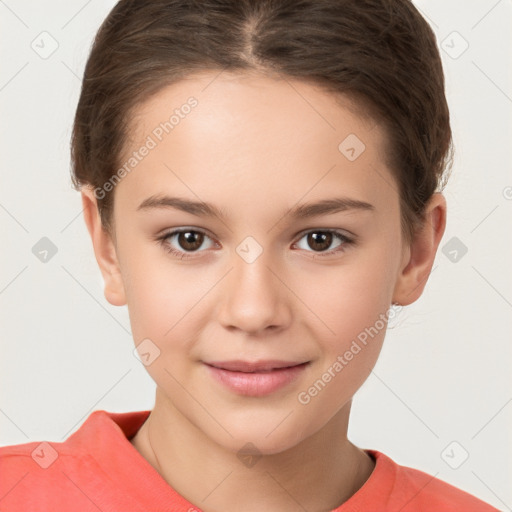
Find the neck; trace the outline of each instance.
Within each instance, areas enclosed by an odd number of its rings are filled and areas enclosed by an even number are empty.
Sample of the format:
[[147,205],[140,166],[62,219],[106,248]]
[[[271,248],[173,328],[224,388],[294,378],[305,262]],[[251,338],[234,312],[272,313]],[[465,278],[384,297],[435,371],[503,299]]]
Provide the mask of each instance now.
[[303,510],[316,511],[325,511],[334,509],[350,498],[368,479],[374,467],[374,461],[362,450],[353,445],[347,438],[348,421],[351,403],[346,404],[322,429],[290,449],[277,454],[264,455],[255,462],[250,459],[245,466],[233,451],[224,448],[211,440],[179,413],[157,390],[155,405],[147,420],[131,440],[133,445],[175,491],[192,503],[206,512],[233,510],[248,512],[265,510],[283,512]]

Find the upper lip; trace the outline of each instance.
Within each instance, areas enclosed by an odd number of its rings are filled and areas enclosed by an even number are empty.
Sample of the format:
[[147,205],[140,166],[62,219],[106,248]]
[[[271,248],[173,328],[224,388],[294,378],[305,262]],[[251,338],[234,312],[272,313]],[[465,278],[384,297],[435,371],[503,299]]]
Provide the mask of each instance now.
[[253,372],[270,371],[274,369],[278,369],[296,366],[306,363],[306,361],[298,361],[300,362],[277,360],[245,361],[240,360],[232,360],[228,361],[216,361],[205,363],[210,366],[230,371],[247,372]]

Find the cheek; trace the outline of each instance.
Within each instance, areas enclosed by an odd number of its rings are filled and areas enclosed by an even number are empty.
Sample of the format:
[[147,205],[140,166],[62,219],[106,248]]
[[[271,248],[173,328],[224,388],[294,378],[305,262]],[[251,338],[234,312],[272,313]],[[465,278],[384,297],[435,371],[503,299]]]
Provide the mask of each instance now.
[[165,343],[165,339],[175,337],[175,333],[180,330],[181,326],[189,323],[188,316],[194,305],[204,292],[201,287],[192,279],[185,279],[183,274],[177,271],[171,274],[153,264],[137,270],[133,266],[130,274],[127,294],[127,300],[132,328],[135,340],[141,337],[152,337]]
[[298,397],[299,404],[331,404],[326,409],[319,407],[314,414],[325,420],[331,414],[349,400],[366,379],[375,365],[384,340],[394,283],[396,263],[395,250],[391,247],[386,248],[358,254],[358,260],[324,273],[318,274],[316,279],[304,281],[298,293],[310,306],[318,318],[313,318],[309,312],[305,325],[312,331],[311,335],[317,342],[319,349],[319,363],[310,379],[309,388],[303,389],[303,400]]
[[376,363],[384,341],[390,304],[389,299],[390,292],[386,294],[385,289],[390,289],[389,280],[377,272],[373,273],[367,268],[365,272],[357,272],[352,267],[350,275],[342,275],[330,278],[330,284],[337,291],[319,297],[317,306],[322,322],[314,322],[313,336],[316,340],[320,351],[318,361],[306,382],[297,395],[296,400],[303,412],[311,421],[308,428],[313,432],[318,426],[326,423],[347,403],[366,380]]
[[[285,279],[299,299],[296,305],[297,321],[315,329],[315,338],[331,340],[333,349],[339,348],[340,339],[354,338],[365,328],[373,325],[381,313],[385,313],[389,305],[394,283],[395,251],[391,244],[385,245],[382,241],[348,255],[347,259],[331,266],[320,263],[304,262],[287,275]],[[199,269],[193,265],[181,264],[168,258],[163,248],[149,247],[139,251],[126,247],[123,269],[123,276],[133,335],[136,343],[145,338],[159,340],[169,349],[171,344],[165,340],[177,339],[177,332],[182,344],[193,337],[194,325],[201,325],[201,319],[196,315],[209,302],[208,293],[217,293],[214,289],[222,273],[207,266]],[[131,243],[127,234],[124,241],[126,246]],[[298,313],[304,308],[303,314]]]
[[[376,250],[351,254],[349,260],[338,266],[318,271],[313,276],[303,273],[304,278],[296,280],[296,293],[312,311],[319,321],[307,321],[309,325],[314,325],[316,338],[324,340],[330,352],[340,350],[352,339],[357,337],[364,329],[372,326],[387,312],[391,302],[396,276],[396,258],[392,249],[388,250]],[[307,318],[312,319],[312,313],[308,311]]]
[[201,328],[212,312],[207,311],[219,277],[214,271],[200,270],[191,265],[181,265],[169,259],[162,248],[160,254],[153,249],[138,252],[130,252],[124,263],[126,271],[123,275],[132,333],[136,345],[147,337],[155,343],[163,356],[156,361],[158,366],[163,365],[173,369],[185,355],[193,360],[196,342],[201,336]]
[[186,301],[186,290],[193,286],[192,282],[188,288],[183,288],[179,272],[169,273],[170,266],[166,266],[164,257],[155,258],[154,248],[143,250],[136,250],[127,236],[126,242],[125,255],[122,266],[123,279],[133,336],[136,345],[141,339],[148,338],[158,340],[163,340],[165,335],[185,312],[181,311]]

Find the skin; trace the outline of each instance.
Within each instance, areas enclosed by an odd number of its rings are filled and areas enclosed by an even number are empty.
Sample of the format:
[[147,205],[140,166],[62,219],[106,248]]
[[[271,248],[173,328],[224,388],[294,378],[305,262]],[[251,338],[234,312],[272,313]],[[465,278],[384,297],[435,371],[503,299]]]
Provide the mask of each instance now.
[[[149,337],[161,353],[147,368],[156,385],[155,407],[131,443],[175,490],[204,511],[293,511],[298,510],[323,511],[337,508],[361,487],[374,469],[374,459],[346,439],[352,397],[369,375],[376,362],[384,339],[385,327],[307,404],[298,402],[298,393],[308,390],[366,328],[374,325],[393,303],[409,305],[422,294],[446,225],[445,197],[436,192],[426,207],[424,224],[409,244],[400,230],[400,209],[395,178],[385,164],[386,134],[379,125],[362,116],[347,99],[340,101],[314,85],[289,79],[275,79],[253,74],[203,73],[167,87],[138,107],[130,127],[131,138],[121,162],[144,143],[149,133],[192,95],[200,102],[115,188],[113,236],[101,226],[94,194],[88,187],[82,190],[85,220],[105,284],[105,297],[111,304],[128,307],[135,345]],[[203,362],[234,359],[257,360],[272,359],[310,362],[298,379],[268,396],[258,397],[239,396],[212,379]],[[202,217],[170,208],[137,211],[138,204],[156,193],[209,202],[224,210],[226,218]],[[371,203],[373,210],[352,209],[301,220],[286,215],[293,206],[341,196]],[[156,237],[181,226],[206,232],[189,260],[169,254]],[[323,249],[302,232],[321,231],[331,227],[357,240],[331,256],[319,257]],[[352,132],[367,146],[357,160],[350,162],[337,147]],[[235,250],[250,235],[264,251],[253,263],[246,262]],[[246,467],[236,454],[249,441],[263,455],[253,467]],[[185,253],[184,240],[174,236],[165,243]],[[334,236],[326,250],[340,248],[340,241]]]

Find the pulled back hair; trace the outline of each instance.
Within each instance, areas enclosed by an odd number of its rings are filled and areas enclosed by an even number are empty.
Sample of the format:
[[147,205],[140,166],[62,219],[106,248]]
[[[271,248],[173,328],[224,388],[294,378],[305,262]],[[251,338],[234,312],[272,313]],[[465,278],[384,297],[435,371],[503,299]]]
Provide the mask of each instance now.
[[[115,5],[96,33],[86,65],[71,138],[72,184],[79,191],[84,184],[97,189],[110,180],[121,164],[120,157],[129,138],[130,121],[136,107],[164,88],[195,73],[205,71],[256,72],[272,76],[280,75],[317,84],[333,94],[352,99],[361,111],[384,127],[388,143],[386,161],[397,182],[400,199],[402,231],[409,241],[422,220],[426,205],[432,194],[444,187],[453,156],[452,138],[441,59],[433,31],[410,0],[151,0],[121,0]],[[113,225],[113,191],[96,200],[103,227],[110,232]]]

